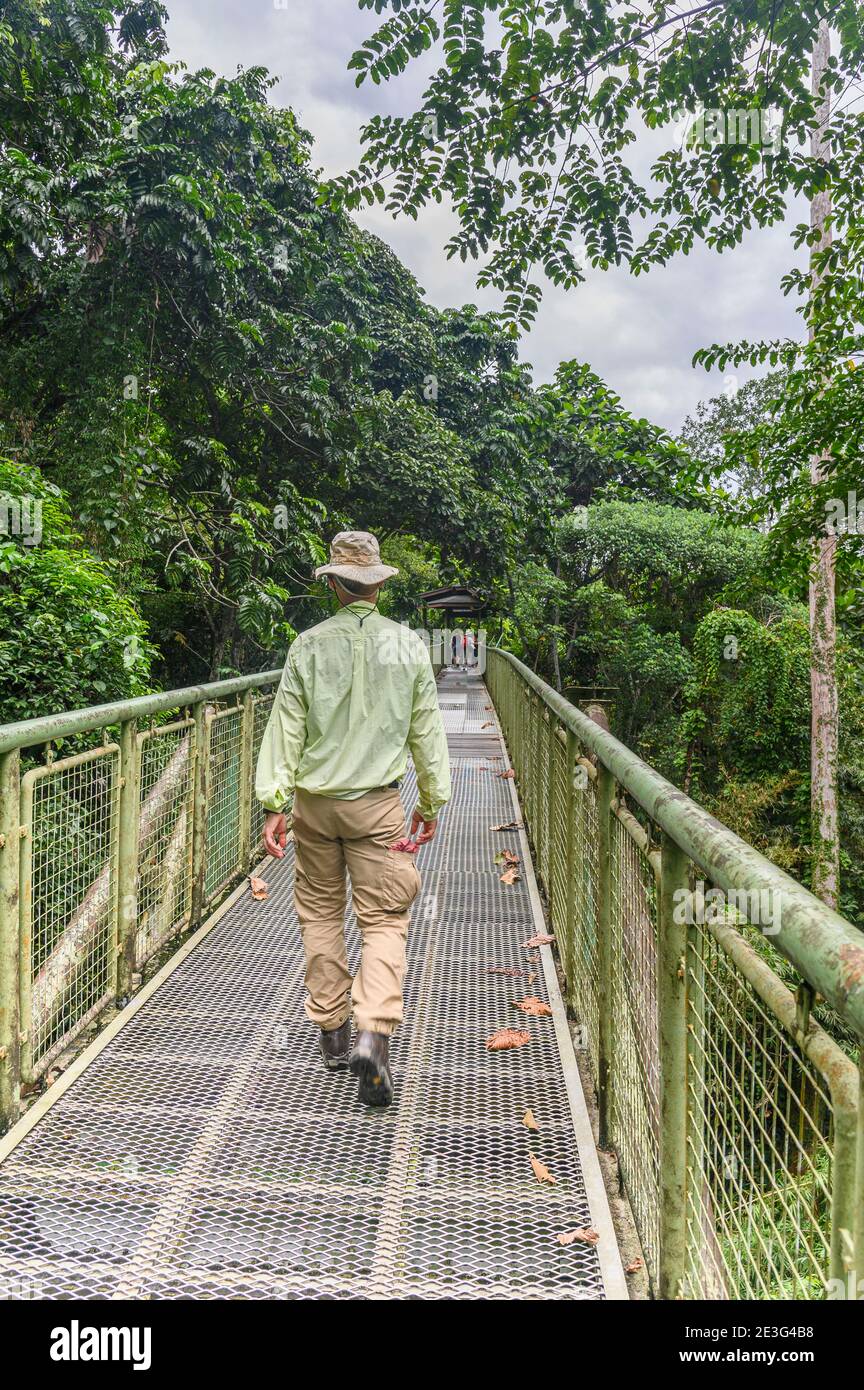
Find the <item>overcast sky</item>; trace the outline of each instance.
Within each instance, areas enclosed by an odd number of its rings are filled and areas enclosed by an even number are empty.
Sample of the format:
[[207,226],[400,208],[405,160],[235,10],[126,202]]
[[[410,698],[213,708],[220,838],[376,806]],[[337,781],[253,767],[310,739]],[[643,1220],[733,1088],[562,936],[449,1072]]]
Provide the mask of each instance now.
[[[533,330],[523,340],[522,357],[533,365],[536,381],[549,380],[561,359],[584,359],[621,397],[626,408],[676,432],[699,399],[720,393],[725,378],[690,366],[693,351],[709,343],[741,338],[769,338],[801,333],[793,302],[780,293],[780,278],[794,261],[788,227],[754,233],[733,253],[719,256],[703,248],[636,279],[623,270],[589,271],[587,284],[569,292],[545,285],[542,306]],[[165,0],[171,16],[167,31],[173,57],[193,68],[205,67],[233,76],[238,66],[265,65],[279,80],[270,100],[293,108],[315,139],[315,162],[327,175],[343,171],[358,161],[360,125],[373,111],[409,111],[424,83],[422,67],[388,84],[356,86],[346,61],[375,25],[375,11],[360,10],[356,0]],[[443,249],[455,221],[445,208],[435,206],[417,219],[393,219],[376,207],[356,219],[385,239],[418,279],[432,303],[440,307],[472,302],[486,308],[501,307],[497,294],[474,287],[475,266],[447,260]]]

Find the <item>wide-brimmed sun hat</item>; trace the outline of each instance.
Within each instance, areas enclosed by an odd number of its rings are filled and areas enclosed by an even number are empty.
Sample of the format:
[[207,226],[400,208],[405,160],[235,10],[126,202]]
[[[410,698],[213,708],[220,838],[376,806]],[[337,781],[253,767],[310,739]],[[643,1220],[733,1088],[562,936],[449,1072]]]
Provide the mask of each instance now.
[[360,531],[339,532],[331,542],[329,563],[317,567],[314,572],[316,578],[330,574],[369,586],[379,584],[399,573],[397,568],[382,563],[377,539],[373,534]]

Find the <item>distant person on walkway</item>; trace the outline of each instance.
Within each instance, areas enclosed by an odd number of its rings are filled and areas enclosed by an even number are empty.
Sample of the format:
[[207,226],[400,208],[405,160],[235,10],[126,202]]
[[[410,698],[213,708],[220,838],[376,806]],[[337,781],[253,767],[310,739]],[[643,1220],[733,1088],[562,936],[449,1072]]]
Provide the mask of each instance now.
[[466,667],[472,667],[476,666],[476,651],[475,634],[470,630],[465,633],[465,651]]
[[453,632],[451,639],[451,665],[455,668],[459,668],[461,663],[462,649],[462,634],[458,630]]
[[[406,833],[398,787],[410,754],[415,765],[419,797],[411,819],[411,836],[419,845],[434,838],[439,811],[451,795],[448,753],[430,657],[419,635],[381,616],[376,607],[382,584],[399,571],[381,562],[377,538],[366,532],[340,532],[332,541],[329,563],[315,569],[316,577],[324,574],[341,607],[335,615],[300,634],[292,643],[256,764],[256,796],[265,809],[264,844],[269,855],[283,858],[290,813],[295,843],[295,903],[306,956],[307,1015],[320,1030],[320,1049],[328,1071],[348,1067],[359,1080],[360,1099],[370,1105],[388,1105],[393,1095],[388,1042],[403,1016],[402,990],[411,905],[421,885],[413,854],[392,848]],[[362,939],[362,962],[352,984],[345,943],[346,869],[351,879],[353,902]],[[351,1049],[351,1006],[358,1035]]]

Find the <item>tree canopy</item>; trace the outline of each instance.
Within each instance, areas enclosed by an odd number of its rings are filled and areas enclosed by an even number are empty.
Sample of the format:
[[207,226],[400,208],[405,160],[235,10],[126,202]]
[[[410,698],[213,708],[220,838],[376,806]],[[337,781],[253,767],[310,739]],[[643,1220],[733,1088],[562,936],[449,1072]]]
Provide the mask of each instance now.
[[[446,252],[482,260],[477,281],[505,291],[507,312],[515,324],[529,324],[540,300],[539,275],[568,288],[584,279],[586,267],[625,263],[637,274],[703,242],[720,251],[732,249],[749,229],[780,222],[795,195],[811,196],[829,180],[842,188],[835,216],[848,225],[861,203],[861,115],[838,102],[832,125],[832,155],[827,167],[809,150],[817,103],[810,91],[810,52],[823,17],[839,37],[839,50],[826,71],[826,87],[840,99],[855,87],[864,67],[864,20],[856,0],[813,0],[790,6],[767,0],[705,0],[695,3],[538,0],[531,5],[495,0],[359,0],[361,9],[373,9],[382,21],[351,59],[358,83],[392,81],[433,52],[438,61],[415,109],[407,115],[375,114],[363,128],[364,153],[357,169],[331,181],[330,196],[349,208],[377,200],[393,213],[417,217],[430,202],[450,201],[460,222]],[[635,148],[638,127],[652,131],[649,165]]]

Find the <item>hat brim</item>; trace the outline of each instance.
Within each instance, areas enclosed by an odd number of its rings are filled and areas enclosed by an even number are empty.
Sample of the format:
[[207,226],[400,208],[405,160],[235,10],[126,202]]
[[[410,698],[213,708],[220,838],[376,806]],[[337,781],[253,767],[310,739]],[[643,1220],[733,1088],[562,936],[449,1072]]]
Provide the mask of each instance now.
[[362,566],[339,564],[326,564],[316,568],[314,574],[316,578],[326,575],[332,575],[350,580],[360,584],[370,586],[382,583],[398,574],[398,568],[385,565]]

